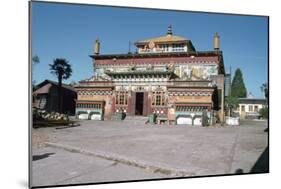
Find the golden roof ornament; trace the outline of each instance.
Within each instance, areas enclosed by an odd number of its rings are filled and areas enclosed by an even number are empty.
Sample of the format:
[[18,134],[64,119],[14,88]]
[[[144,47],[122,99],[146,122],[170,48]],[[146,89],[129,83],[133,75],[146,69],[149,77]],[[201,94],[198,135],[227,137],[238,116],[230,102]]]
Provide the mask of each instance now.
[[148,46],[149,46],[150,49],[153,49],[155,47],[155,43],[152,41],[150,41]]
[[216,31],[214,38],[214,50],[219,50],[220,46],[220,38],[217,32]]
[[94,53],[95,55],[99,55],[100,51],[100,43],[98,37],[95,42],[95,46]]
[[169,25],[168,28],[167,35],[171,35],[170,36],[173,34],[172,31],[172,25]]

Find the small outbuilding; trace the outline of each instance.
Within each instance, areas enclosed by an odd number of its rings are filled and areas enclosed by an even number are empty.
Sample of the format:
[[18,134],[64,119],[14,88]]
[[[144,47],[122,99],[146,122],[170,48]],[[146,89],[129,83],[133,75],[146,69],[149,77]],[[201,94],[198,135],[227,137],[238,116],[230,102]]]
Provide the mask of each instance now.
[[243,119],[253,119],[258,118],[260,117],[260,113],[259,113],[261,109],[267,106],[267,102],[266,99],[260,98],[252,98],[248,97],[246,98],[239,98],[239,105],[235,111],[235,112],[239,113],[240,118]]
[[[58,89],[59,87],[57,82],[49,80],[45,80],[36,86],[34,91],[33,92],[33,107],[45,110],[49,112],[57,112],[59,111],[58,102]],[[64,113],[70,115],[75,115],[75,108],[76,104],[77,94],[74,88],[69,85],[65,84],[62,84],[62,113]]]

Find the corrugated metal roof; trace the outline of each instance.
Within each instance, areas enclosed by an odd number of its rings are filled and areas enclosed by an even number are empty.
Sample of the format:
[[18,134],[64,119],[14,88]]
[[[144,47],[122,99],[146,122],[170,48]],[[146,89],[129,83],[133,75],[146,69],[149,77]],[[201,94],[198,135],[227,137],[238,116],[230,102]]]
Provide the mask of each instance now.
[[[49,91],[52,85],[58,86],[58,82],[57,82],[50,80],[46,80],[42,82],[36,86],[37,90],[34,91],[34,94],[44,94],[49,93]],[[62,84],[62,88],[63,88],[76,92],[74,88],[66,84]]]
[[266,99],[258,98],[238,98],[240,104],[266,104],[267,99],[266,101]]
[[44,85],[36,90],[35,92],[34,90],[34,94],[45,94],[49,93],[49,91],[52,85],[51,83],[46,83],[48,84]]

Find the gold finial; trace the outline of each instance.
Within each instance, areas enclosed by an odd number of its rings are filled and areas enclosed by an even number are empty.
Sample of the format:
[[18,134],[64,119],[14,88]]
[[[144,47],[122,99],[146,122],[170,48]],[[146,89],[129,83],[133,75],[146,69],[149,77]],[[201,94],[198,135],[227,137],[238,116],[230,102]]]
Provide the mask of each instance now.
[[168,28],[167,35],[172,35],[173,34],[172,31],[172,25],[169,25]]
[[95,44],[94,54],[97,55],[99,55],[100,51],[100,44],[99,39],[96,39]]
[[220,48],[220,37],[216,31],[214,38],[214,50],[219,50]]

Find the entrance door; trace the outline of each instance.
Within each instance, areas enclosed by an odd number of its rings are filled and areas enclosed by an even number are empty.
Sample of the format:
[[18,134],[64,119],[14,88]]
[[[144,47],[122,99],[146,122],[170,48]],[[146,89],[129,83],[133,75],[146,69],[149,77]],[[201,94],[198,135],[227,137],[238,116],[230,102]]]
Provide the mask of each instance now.
[[137,92],[136,95],[135,110],[135,115],[143,115],[143,107],[144,93],[140,92]]

